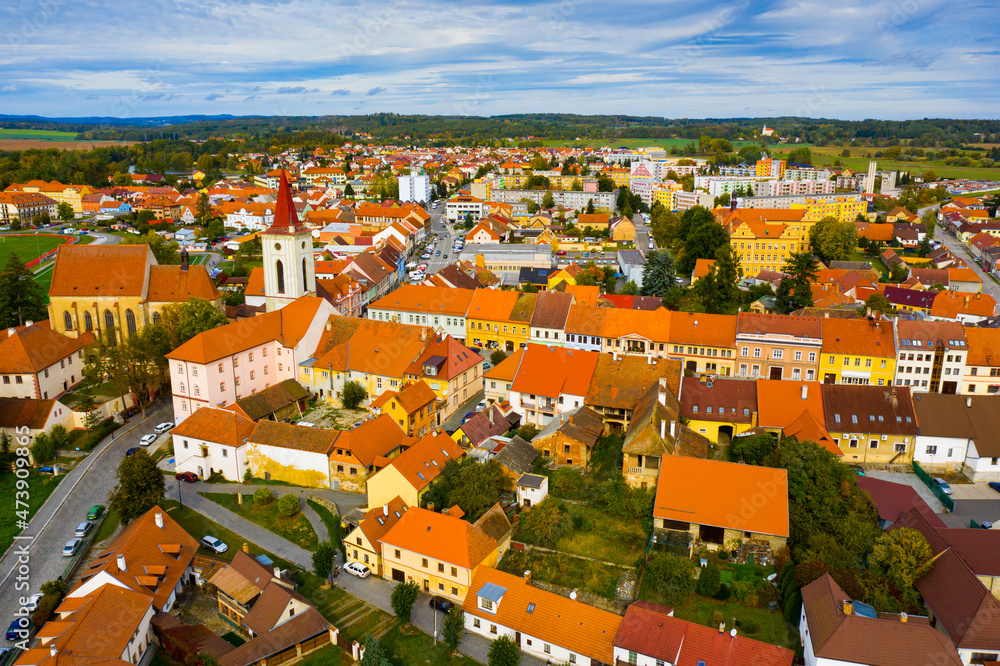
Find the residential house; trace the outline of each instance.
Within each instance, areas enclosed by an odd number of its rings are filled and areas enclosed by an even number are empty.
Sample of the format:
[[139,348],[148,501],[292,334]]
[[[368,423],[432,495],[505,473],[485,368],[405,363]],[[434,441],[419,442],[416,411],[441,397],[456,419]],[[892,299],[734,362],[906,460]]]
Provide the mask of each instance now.
[[483,368],[485,364],[483,357],[465,346],[451,336],[439,336],[435,339],[430,340],[421,353],[406,370],[405,379],[409,381],[424,381],[438,397],[439,401],[436,408],[441,421],[447,419],[479,392],[483,390],[484,384]]
[[307,406],[307,401],[310,394],[303,386],[293,379],[289,379],[241,398],[226,408],[237,412],[254,422],[264,419],[278,421],[293,420],[299,420]]
[[229,481],[241,482],[247,469],[246,444],[255,426],[254,421],[232,410],[207,407],[197,411],[175,426],[171,433],[174,451],[176,473],[192,472],[202,480],[219,473]]
[[699,377],[685,377],[680,395],[680,415],[687,420],[688,427],[715,443],[731,441],[733,437],[753,429],[757,426],[757,383],[741,380]]
[[403,285],[382,298],[368,305],[368,319],[428,326],[461,340],[466,338],[466,318],[475,290],[417,285]]
[[636,227],[632,220],[625,217],[616,217],[611,226],[610,233],[611,240],[618,243],[622,243],[635,242],[636,238]]
[[[55,425],[61,425],[69,430],[73,429],[75,425],[73,410],[58,399],[10,398],[0,397],[0,432],[5,433],[14,441],[26,435],[32,437],[42,432],[49,433]],[[114,405],[120,409],[119,401],[115,400]]]
[[846,384],[888,386],[894,383],[896,364],[896,344],[892,321],[875,318],[852,319],[827,318],[822,320],[822,346],[819,368],[819,376],[825,384]]
[[605,315],[602,332],[603,346],[601,351],[608,353],[620,353],[664,357],[671,356],[669,338],[673,313],[663,307],[652,311],[612,308]]
[[508,401],[513,382],[518,373],[525,351],[524,347],[512,353],[500,363],[486,371],[483,376],[485,400],[489,403],[502,403]]
[[815,382],[794,382],[759,379],[757,385],[758,427],[781,438],[795,437],[801,441],[815,441],[838,457],[843,455],[839,445],[840,440],[835,440],[826,429],[821,385]]
[[961,394],[1000,394],[1000,329],[988,328],[966,327],[965,332],[968,348],[965,371],[962,381]]
[[26,226],[42,223],[42,214],[47,214],[50,220],[57,220],[59,202],[52,198],[41,193],[17,192],[0,192],[0,223],[6,226],[11,225],[15,220]]
[[[937,528],[947,527],[939,516],[933,511],[921,497],[918,491],[911,485],[903,483],[896,483],[871,476],[857,475],[856,481],[857,487],[869,495],[878,513],[880,529],[884,530],[899,520],[911,510],[916,509],[926,520]],[[927,398],[932,396],[925,395],[920,397]]]
[[682,371],[679,360],[626,355],[622,356],[602,354],[597,359],[584,405],[600,414],[609,432],[620,433],[627,429],[637,404],[648,392],[651,387],[658,386],[662,380],[674,395],[680,394]]
[[[661,459],[653,511],[654,534],[659,531],[684,533],[690,541],[692,552],[697,552],[702,545],[712,550],[734,548],[737,543],[747,548],[752,544],[776,552],[785,545],[789,534],[787,470],[679,456],[666,456]],[[747,505],[753,506],[757,511],[740,511]],[[766,501],[762,504],[758,498],[763,492]]]
[[335,490],[343,490],[353,492],[366,492],[366,485],[368,478],[415,441],[413,437],[408,437],[388,413],[363,421],[350,431],[342,432],[338,435],[329,454],[329,465],[330,487]]
[[594,305],[583,305],[577,304],[571,306],[565,324],[565,347],[586,351],[602,352],[603,348],[603,337],[604,321],[610,309]]
[[203,332],[166,355],[171,381],[175,422],[180,423],[197,409],[210,406],[223,407],[243,397],[287,379],[296,379],[296,368],[314,352],[329,317],[334,314],[332,305],[320,297],[301,297],[278,311],[267,313]]
[[917,434],[917,425],[910,393],[905,387],[887,386],[854,386],[823,384],[821,388],[826,430],[839,444],[845,462],[906,464],[912,462]]
[[484,565],[476,570],[462,607],[465,617],[465,626],[468,631],[493,640],[502,635],[508,636],[528,655],[556,663],[565,663],[586,666],[615,663],[613,641],[622,622],[621,616],[530,585],[530,571],[522,578]]
[[799,624],[799,634],[803,646],[805,666],[906,666],[910,664],[925,663],[955,666],[965,663],[950,643],[946,634],[933,628],[926,617],[917,617],[904,614],[878,613],[869,605],[851,599],[827,572],[802,589],[802,607]]
[[397,582],[415,581],[424,592],[443,597],[458,603],[465,600],[477,572],[495,566],[509,546],[509,540],[505,546],[487,534],[481,521],[494,519],[494,513],[488,512],[476,524],[451,515],[411,506],[380,539],[382,546],[383,578]]
[[949,290],[938,293],[933,302],[930,312],[931,318],[941,320],[956,321],[966,326],[972,326],[991,317],[996,314],[997,306],[995,299],[990,295],[977,293],[973,294]]
[[597,443],[604,430],[604,424],[600,415],[587,407],[579,407],[558,413],[552,420],[547,423],[531,442],[535,449],[558,466],[574,466],[585,467],[589,465],[590,458]]
[[398,496],[383,505],[374,507],[365,513],[356,526],[344,537],[344,546],[347,552],[347,561],[366,565],[375,576],[382,577],[386,574],[382,557],[382,544],[380,540],[396,523],[409,508]]
[[791,650],[745,637],[735,628],[730,632],[720,631],[716,628],[676,618],[672,609],[644,601],[637,601],[629,605],[614,639],[614,663],[642,666],[677,666],[700,663],[715,666],[742,666],[752,664],[762,666],[792,666],[796,654]]
[[465,335],[466,343],[478,348],[497,349],[510,353],[526,345],[530,340],[530,321],[538,294],[520,294],[516,292],[486,289],[478,289],[471,300],[466,317],[467,331]]
[[504,435],[512,429],[512,425],[503,409],[496,402],[486,406],[483,410],[470,413],[468,420],[456,428],[450,437],[465,448],[474,448],[491,438]]
[[436,406],[438,399],[436,395],[423,380],[403,385],[399,391],[387,390],[375,399],[369,407],[369,412],[374,415],[388,414],[410,436],[421,437],[438,425]]
[[538,294],[530,322],[531,338],[532,342],[548,345],[563,346],[565,341],[565,328],[569,313],[574,301],[573,294],[555,291],[545,291]]
[[517,503],[519,507],[526,508],[530,508],[537,505],[548,496],[548,477],[546,476],[526,473],[517,479],[516,487]]
[[494,452],[493,459],[500,464],[505,476],[516,482],[522,476],[532,470],[538,453],[531,443],[516,435]]
[[529,345],[524,351],[507,397],[514,410],[523,415],[523,423],[544,427],[561,412],[583,407],[600,354],[564,348]]
[[93,333],[85,333],[77,337],[71,337],[52,330],[48,321],[36,323],[28,321],[28,325],[0,330],[0,397],[46,400],[59,397],[74,387],[82,381],[86,349],[97,342]]
[[441,430],[435,430],[421,438],[391,460],[379,461],[379,469],[372,475],[368,477],[366,486],[369,506],[383,505],[398,496],[410,507],[420,506],[420,500],[432,481],[439,476],[449,461],[457,460],[465,454],[464,450]]
[[913,392],[959,393],[962,377],[965,373],[965,359],[968,349],[964,327],[956,322],[900,320],[896,324],[898,357],[895,376],[895,385],[910,386]]
[[735,375],[737,316],[676,312],[672,312],[670,319],[669,341],[670,357],[680,357],[686,371],[724,376]]
[[332,486],[331,480],[330,457],[342,432],[323,428],[302,426],[266,420],[262,420],[257,423],[247,439],[245,458],[247,467],[255,478],[278,481],[298,486],[328,488]]
[[897,310],[930,314],[935,298],[938,294],[938,291],[890,286],[886,286],[883,291],[884,295]]
[[[929,393],[916,393],[912,399],[918,430],[914,452],[914,461],[927,469],[940,469],[946,471],[962,471],[977,434],[969,415],[972,404],[967,402],[967,398],[957,395]],[[986,436],[983,443],[988,450],[990,436]],[[973,455],[978,458],[978,450]],[[979,461],[973,460],[973,466]]]
[[817,379],[822,341],[822,320],[818,318],[750,313],[740,313],[737,323],[736,340],[738,366],[736,374],[743,377],[813,381]]

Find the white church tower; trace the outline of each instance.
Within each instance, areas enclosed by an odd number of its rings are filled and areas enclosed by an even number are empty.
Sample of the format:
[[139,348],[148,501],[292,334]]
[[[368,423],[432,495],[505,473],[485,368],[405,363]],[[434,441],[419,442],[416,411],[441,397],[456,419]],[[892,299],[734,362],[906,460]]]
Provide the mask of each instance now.
[[281,170],[276,207],[272,225],[261,233],[264,264],[264,291],[266,311],[270,312],[279,309],[303,295],[315,295],[315,268],[311,232],[299,222],[285,171]]

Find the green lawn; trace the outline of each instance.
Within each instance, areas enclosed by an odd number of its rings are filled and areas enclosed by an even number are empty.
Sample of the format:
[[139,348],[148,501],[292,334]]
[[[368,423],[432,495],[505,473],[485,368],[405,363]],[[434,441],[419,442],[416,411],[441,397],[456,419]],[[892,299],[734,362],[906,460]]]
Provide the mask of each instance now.
[[[546,140],[541,142],[543,146],[550,147],[575,146],[607,146],[635,148],[651,147],[655,146],[668,150],[672,147],[680,148],[693,142],[697,147],[698,139],[670,138],[647,138],[645,139],[592,139],[570,140]],[[745,141],[732,141],[733,149],[738,150],[744,146],[754,143]]]
[[0,236],[0,265],[5,265],[10,254],[16,253],[21,260],[26,263],[66,242],[64,238],[50,235],[36,234],[20,236]]
[[562,553],[549,553],[531,549],[522,553],[512,550],[508,551],[498,566],[500,570],[516,575],[522,575],[525,570],[530,570],[534,579],[570,588],[580,588],[608,598],[613,598],[618,579],[626,569],[588,560]]
[[97,532],[94,538],[94,543],[98,543],[107,539],[112,536],[120,521],[120,516],[118,510],[108,507],[106,515]]
[[[7,498],[0,510],[0,553],[4,553],[14,541],[14,537],[22,532],[22,528],[17,526],[22,517],[26,522],[34,515],[64,478],[65,474],[54,477],[48,474],[44,475],[32,472],[28,476],[27,498],[21,497],[20,500],[27,503],[27,507],[16,504],[17,480],[16,475],[8,471],[0,476],[0,496]],[[17,511],[27,511],[27,515],[18,516]],[[84,514],[79,520],[86,519]],[[9,460],[13,456],[7,456]]]
[[[342,521],[324,506],[312,500],[307,500],[307,504],[317,513],[327,529],[330,540],[339,548],[343,549],[343,540],[346,531]],[[346,557],[346,551],[344,553]]]
[[[159,503],[178,524],[190,535],[198,541],[204,536],[209,535],[219,538],[230,547],[225,553],[218,554],[199,548],[200,554],[224,560],[231,561],[237,552],[247,540],[203,515],[185,506],[181,507],[176,500],[164,500]],[[251,543],[250,548],[250,554],[255,556],[261,554],[267,555],[275,564],[283,569],[296,569],[298,568],[269,552],[262,549]]]
[[316,533],[306,516],[300,511],[290,518],[280,515],[277,508],[277,498],[262,507],[255,504],[251,495],[244,495],[243,504],[238,504],[236,494],[222,493],[199,493],[204,497],[297,545],[311,551],[316,549],[318,542]]
[[[569,511],[568,520],[572,521],[572,528],[556,544],[554,549],[571,554],[603,560],[628,566],[634,566],[643,556],[648,536],[639,519],[619,518],[610,516],[602,510],[586,505],[567,504]],[[519,541],[532,542],[519,532],[514,538]]]
[[336,646],[329,645],[307,656],[298,663],[298,666],[341,666],[341,664],[348,664],[352,661],[349,656],[343,650]]
[[733,627],[733,619],[741,621],[752,618],[760,627],[760,631],[750,637],[761,641],[795,650],[800,648],[798,633],[794,628],[787,624],[780,610],[773,612],[758,608],[747,608],[734,601],[724,602],[693,595],[692,599],[675,609],[675,617],[707,626],[713,626],[713,613],[717,611],[721,612],[727,631]]

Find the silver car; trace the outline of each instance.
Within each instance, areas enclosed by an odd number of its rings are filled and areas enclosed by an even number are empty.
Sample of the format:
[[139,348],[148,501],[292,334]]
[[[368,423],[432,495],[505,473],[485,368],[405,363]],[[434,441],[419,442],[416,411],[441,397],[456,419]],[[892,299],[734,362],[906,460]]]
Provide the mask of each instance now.
[[65,545],[62,551],[62,555],[65,557],[73,556],[78,552],[82,544],[82,538],[75,538],[68,541]]

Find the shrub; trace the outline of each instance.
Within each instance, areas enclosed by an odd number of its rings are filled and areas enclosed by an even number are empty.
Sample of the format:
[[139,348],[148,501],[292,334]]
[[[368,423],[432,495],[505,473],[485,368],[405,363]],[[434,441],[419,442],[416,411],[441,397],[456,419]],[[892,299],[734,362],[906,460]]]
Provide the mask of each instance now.
[[703,596],[711,597],[718,593],[721,586],[721,574],[719,569],[712,560],[709,560],[709,564],[701,570],[701,574],[698,580],[697,587],[697,593]]
[[590,531],[590,521],[582,512],[572,512],[571,517],[572,523],[574,530],[581,531]]
[[456,604],[448,613],[443,621],[442,632],[443,638],[446,644],[453,650],[457,649],[462,637],[465,632],[464,619],[464,614],[461,607]]
[[506,634],[502,634],[495,640],[491,644],[488,651],[488,666],[517,666],[520,662],[521,657],[519,647],[511,637]]
[[352,380],[345,383],[342,392],[342,403],[344,408],[351,409],[355,408],[367,398],[367,391],[359,382]]
[[314,571],[317,576],[325,579],[330,573],[334,564],[337,550],[336,546],[327,540],[318,544],[317,549],[312,555],[312,562]]
[[243,477],[243,481],[246,483],[250,483],[253,479],[251,471],[249,467],[245,470]]
[[743,633],[751,636],[757,634],[760,630],[760,624],[753,618],[746,618],[737,621]]
[[40,627],[48,621],[52,613],[60,603],[61,595],[57,594],[47,594],[39,599],[37,608],[32,617],[32,619],[36,626]]
[[695,565],[690,559],[675,556],[664,553],[659,553],[647,565],[647,574],[658,592],[663,595],[668,603],[678,603],[687,598],[694,589],[695,585],[694,575],[695,571]]
[[225,475],[220,471],[214,471],[206,481],[206,483],[222,483],[226,481]]
[[490,361],[493,366],[499,365],[503,361],[507,358],[507,354],[501,350],[496,350],[491,353],[490,357]]
[[718,627],[723,621],[723,614],[721,611],[717,610],[712,612],[712,627]]
[[715,599],[721,601],[725,601],[729,600],[732,594],[730,587],[728,585],[722,584],[719,589],[714,596]]
[[783,614],[786,621],[789,625],[797,626],[800,620],[802,601],[801,590],[795,589],[788,597],[785,601],[783,608]]
[[277,504],[278,513],[285,517],[291,517],[299,512],[300,504],[299,498],[295,495],[290,493],[280,497]]
[[255,490],[253,497],[254,504],[258,506],[264,506],[273,501],[273,492],[268,488],[262,487]]
[[43,432],[35,436],[34,441],[30,449],[33,460],[37,464],[49,462],[54,459],[55,445],[54,440]]
[[392,591],[390,600],[393,611],[399,618],[405,622],[410,622],[412,610],[412,608],[419,594],[419,588],[413,579],[397,584]]

